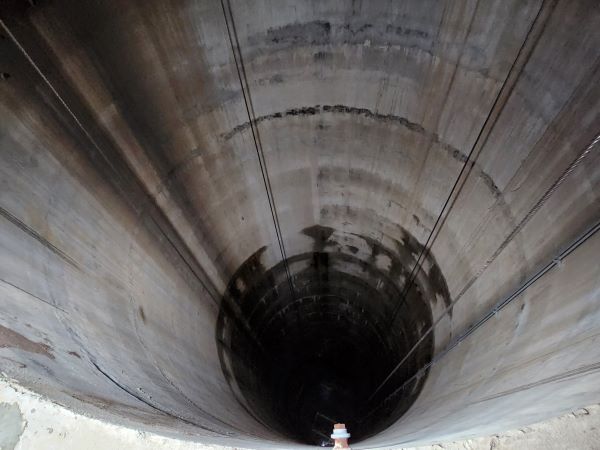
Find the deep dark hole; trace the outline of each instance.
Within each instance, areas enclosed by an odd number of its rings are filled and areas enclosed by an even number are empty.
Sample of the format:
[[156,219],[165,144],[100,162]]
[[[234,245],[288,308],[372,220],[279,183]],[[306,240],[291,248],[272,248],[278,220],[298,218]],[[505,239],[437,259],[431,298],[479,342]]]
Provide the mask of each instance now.
[[393,325],[389,321],[392,311],[399,303],[402,294],[399,280],[406,279],[410,267],[392,272],[379,270],[371,263],[346,254],[317,252],[295,256],[288,261],[295,289],[292,294],[282,263],[267,272],[260,262],[262,252],[257,252],[238,271],[231,281],[228,293],[222,304],[217,333],[223,370],[230,383],[234,383],[254,416],[271,429],[295,441],[316,445],[331,445],[329,437],[334,422],[345,422],[355,442],[377,433],[395,422],[414,402],[425,380],[426,376],[410,381],[396,394],[389,396],[431,358],[433,340],[431,334],[371,402],[369,397],[431,323],[431,309],[417,287],[412,290]]

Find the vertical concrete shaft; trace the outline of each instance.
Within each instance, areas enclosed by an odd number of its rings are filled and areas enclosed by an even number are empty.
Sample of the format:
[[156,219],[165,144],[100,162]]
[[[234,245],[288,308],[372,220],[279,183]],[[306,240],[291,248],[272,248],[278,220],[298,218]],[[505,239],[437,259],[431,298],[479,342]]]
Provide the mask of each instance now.
[[[345,421],[353,434],[353,448],[373,448],[478,435],[527,424],[600,400],[600,233],[594,233],[501,311],[424,372],[417,372],[496,305],[600,219],[600,144],[591,145],[600,133],[600,7],[593,0],[329,1],[83,1],[23,2],[14,0],[0,5],[0,371],[66,406],[103,419],[205,442],[252,448],[297,448],[327,439],[333,422]],[[251,96],[252,110],[247,110],[243,94]],[[401,367],[371,396],[401,361]],[[280,237],[272,223],[275,207]],[[283,263],[280,240],[289,259]]]

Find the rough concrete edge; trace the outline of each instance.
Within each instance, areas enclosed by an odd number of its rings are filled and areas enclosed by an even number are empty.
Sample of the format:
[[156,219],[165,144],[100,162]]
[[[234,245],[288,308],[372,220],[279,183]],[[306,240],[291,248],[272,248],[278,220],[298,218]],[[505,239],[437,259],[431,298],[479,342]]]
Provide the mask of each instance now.
[[[25,387],[17,380],[0,371],[0,402],[3,402],[3,398],[7,391],[12,391],[15,399],[9,399],[7,403],[15,403],[20,407],[23,417],[24,425],[23,430],[20,436],[20,441],[24,439],[27,429],[27,424],[38,422],[38,418],[32,419],[28,411],[22,408],[24,402],[31,401],[50,408],[56,409],[58,415],[63,415],[65,420],[76,419],[82,420],[88,424],[103,428],[107,433],[111,433],[117,435],[126,433],[130,433],[157,441],[162,441],[166,444],[156,447],[150,446],[144,447],[150,450],[153,448],[172,448],[166,443],[177,444],[177,449],[186,450],[253,450],[251,449],[236,447],[229,447],[202,443],[191,439],[179,439],[162,435],[149,431],[141,431],[129,426],[119,425],[99,419],[80,411],[74,411],[60,404],[48,397],[39,394]],[[16,448],[21,449],[18,443]]]
[[[436,450],[440,449],[449,450],[519,450],[525,448],[529,450],[545,450],[570,448],[582,450],[587,449],[600,450],[600,404],[593,404],[586,407],[574,409],[569,412],[556,417],[517,428],[498,432],[487,436],[473,437],[452,441],[435,442],[428,445],[412,447],[396,447],[396,450]],[[589,430],[594,431],[585,444],[573,447],[572,442],[576,436],[584,440],[582,430]],[[577,419],[580,425],[579,429],[574,429],[571,424],[564,423],[573,419]],[[567,428],[567,432],[560,428]]]
[[[46,430],[52,435],[52,428],[45,422],[53,419],[61,423],[71,432],[69,427],[80,427],[79,433],[94,433],[93,429],[102,429],[102,435],[113,437],[113,446],[93,446],[98,450],[114,448],[114,443],[120,440],[121,448],[129,448],[132,440],[136,441],[135,448],[150,450],[178,449],[176,450],[251,450],[242,448],[203,444],[194,440],[173,438],[148,431],[141,431],[130,426],[118,425],[70,409],[21,385],[18,381],[0,372],[0,402],[15,403],[19,406],[23,421],[23,429],[15,450],[23,450],[31,447],[32,441],[40,445],[41,440],[50,438],[46,436],[38,436]],[[600,441],[600,403],[583,408],[579,408],[558,417],[523,427],[486,436],[463,439],[458,441],[438,442],[426,446],[412,447],[394,447],[405,450],[432,450],[436,449],[457,450],[519,449],[526,448],[533,450],[564,448],[597,449],[596,443]],[[31,403],[50,410],[55,414],[50,419],[46,416],[32,416],[33,411],[28,410]],[[576,447],[570,446],[575,440],[579,441]],[[50,446],[42,448],[61,448],[61,446]],[[73,441],[69,444],[76,447],[77,443]],[[585,431],[592,431],[585,436]],[[577,422],[569,422],[575,418]],[[577,427],[572,426],[577,423]]]

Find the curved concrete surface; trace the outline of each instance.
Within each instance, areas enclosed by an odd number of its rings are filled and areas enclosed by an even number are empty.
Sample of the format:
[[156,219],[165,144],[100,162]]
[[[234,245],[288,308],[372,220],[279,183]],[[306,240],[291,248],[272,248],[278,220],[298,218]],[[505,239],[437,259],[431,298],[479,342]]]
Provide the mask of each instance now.
[[[600,143],[600,9],[595,1],[305,1],[190,1],[148,2],[10,1],[0,6],[0,368],[25,386],[75,410],[134,427],[212,444],[257,448],[289,448],[322,442],[332,420],[348,421],[357,449],[422,444],[523,426],[600,400],[600,232]],[[518,289],[543,267],[543,274],[523,290]]]
[[[74,413],[13,383],[0,378],[0,432],[0,443],[6,445],[8,450],[44,449],[49,450],[111,450],[119,449],[138,450],[244,450],[239,448],[203,444],[184,439],[174,439],[109,423]],[[596,450],[600,435],[600,405],[590,405],[559,417],[518,429],[506,431],[494,435],[453,442],[436,443],[431,446],[412,448],[402,447],[406,450],[438,450],[442,448],[450,450],[520,450],[524,448],[531,450],[562,450],[566,448],[576,448],[580,450]]]

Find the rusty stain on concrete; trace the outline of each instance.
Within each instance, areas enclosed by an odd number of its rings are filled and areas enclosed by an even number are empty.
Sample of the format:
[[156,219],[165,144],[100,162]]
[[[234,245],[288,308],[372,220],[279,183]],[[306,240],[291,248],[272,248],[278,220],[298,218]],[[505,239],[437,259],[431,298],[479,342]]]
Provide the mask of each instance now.
[[0,348],[17,348],[24,351],[39,354],[47,357],[51,359],[55,359],[54,355],[51,352],[52,348],[48,345],[40,342],[35,342],[20,334],[10,329],[0,325]]

